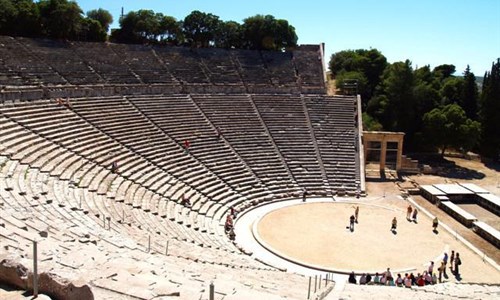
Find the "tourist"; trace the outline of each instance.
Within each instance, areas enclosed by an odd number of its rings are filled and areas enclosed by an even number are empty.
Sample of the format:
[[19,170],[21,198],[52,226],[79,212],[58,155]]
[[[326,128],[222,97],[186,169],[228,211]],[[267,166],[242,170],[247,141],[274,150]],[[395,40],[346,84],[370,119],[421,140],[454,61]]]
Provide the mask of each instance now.
[[372,276],[368,273],[366,276],[366,284],[372,284],[371,279],[372,281]]
[[454,272],[454,268],[453,270],[454,262],[455,254],[454,250],[451,251],[450,262],[450,269],[453,274]]
[[426,271],[424,271],[424,273],[423,277],[425,281],[425,284],[429,285],[432,284],[432,277],[431,273],[430,273]]
[[366,274],[367,273],[363,273],[360,278],[359,280],[359,284],[361,285],[365,285],[367,283]]
[[404,281],[403,283],[406,288],[411,288],[412,284],[412,280],[410,275],[406,274],[405,275]]
[[433,228],[433,232],[435,232],[436,234],[438,225],[439,222],[437,216],[433,219],[433,225],[432,223]]
[[407,217],[406,217],[408,221],[411,221],[412,210],[412,206],[410,204],[407,209]]
[[349,229],[352,233],[354,230],[355,216],[353,215],[350,216],[350,222]]
[[184,193],[182,196],[181,205],[182,205],[189,208],[190,206],[191,208],[191,203],[189,199],[189,198],[186,197]]
[[117,161],[113,161],[111,167],[111,171],[112,173],[116,173],[118,170],[118,165]]
[[226,218],[225,225],[224,227],[226,232],[229,232],[233,227],[233,222],[232,218],[230,214],[228,214]]
[[397,277],[395,282],[396,286],[401,287],[403,286],[403,278],[401,277],[401,273],[400,275],[398,272]]
[[306,189],[303,189],[302,196],[302,201],[305,202],[306,202],[306,198],[308,193]]
[[418,212],[417,208],[414,208],[413,210],[413,214],[412,218],[415,223],[417,223],[417,218]]
[[189,140],[186,139],[184,142],[184,147],[186,151],[188,151],[190,147],[190,143]]
[[432,274],[433,273],[434,263],[433,261],[430,261],[430,264],[428,268],[428,273]]
[[217,139],[220,139],[222,135],[221,131],[220,131],[219,127],[216,127],[216,131]]
[[381,285],[381,278],[378,272],[377,271],[373,279],[373,284],[379,285],[380,283]]
[[411,284],[414,285],[416,285],[416,278],[413,273],[410,273]]
[[235,206],[231,206],[230,209],[230,213],[233,218],[236,219],[237,215],[237,212],[235,208],[233,207]]
[[396,232],[397,228],[397,220],[395,216],[392,221],[391,230],[391,231]]
[[446,277],[446,268],[448,260],[448,256],[447,252],[445,252],[443,258],[442,262],[444,265],[443,272]]
[[236,233],[235,235],[234,228],[231,228],[229,231],[229,239],[232,241],[236,240],[235,239]]
[[352,271],[349,276],[348,281],[348,282],[352,284],[356,284],[357,283],[355,273],[354,275],[354,271]]
[[387,268],[386,272],[385,272],[383,277],[387,280],[389,281],[394,279],[393,278],[392,274],[390,270],[390,268]]
[[438,283],[438,279],[436,273],[433,273],[431,277],[432,277],[432,283],[433,285]]
[[359,206],[356,206],[355,211],[355,222],[358,223],[359,208]]
[[423,276],[419,273],[417,276],[416,281],[416,285],[419,286],[425,286],[425,281]]
[[438,276],[439,283],[443,282],[442,281],[442,276],[446,269],[446,265],[444,261],[444,259],[441,263],[441,265],[438,269],[439,278]]
[[457,251],[454,261],[454,273],[455,271],[454,275],[458,277],[460,274],[459,267],[461,264],[461,260],[458,252]]

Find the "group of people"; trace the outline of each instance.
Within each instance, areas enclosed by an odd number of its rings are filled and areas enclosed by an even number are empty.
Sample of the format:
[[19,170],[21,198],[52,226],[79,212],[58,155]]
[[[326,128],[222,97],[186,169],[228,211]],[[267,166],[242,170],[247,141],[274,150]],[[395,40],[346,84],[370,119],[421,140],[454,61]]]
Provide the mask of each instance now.
[[417,221],[418,212],[417,208],[413,208],[410,204],[407,209],[407,213],[406,218],[408,221],[412,221],[416,223]]
[[[407,273],[402,276],[399,272],[395,278],[389,268],[384,272],[380,274],[378,272],[373,276],[370,274],[364,273],[359,277],[359,285],[382,285],[404,287],[410,288],[413,286],[422,286],[440,283],[444,281],[443,277],[448,279],[447,271],[448,259],[450,264],[449,268],[452,274],[459,278],[460,272],[461,259],[459,253],[452,250],[450,256],[445,252],[438,268],[435,272],[434,267],[434,262],[431,261],[427,269],[415,276],[413,273]],[[355,273],[351,272],[347,281],[352,284],[358,284]]]

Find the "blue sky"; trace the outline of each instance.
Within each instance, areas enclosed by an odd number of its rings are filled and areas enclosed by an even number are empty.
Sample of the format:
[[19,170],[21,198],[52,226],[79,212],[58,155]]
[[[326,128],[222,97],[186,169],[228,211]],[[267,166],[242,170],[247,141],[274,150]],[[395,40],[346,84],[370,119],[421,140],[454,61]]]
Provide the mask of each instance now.
[[258,14],[271,14],[277,18],[286,19],[295,27],[299,39],[298,44],[318,44],[324,42],[326,49],[325,58],[328,62],[331,54],[341,50],[377,48],[386,56],[389,62],[403,61],[408,58],[415,67],[429,64],[432,68],[441,64],[452,64],[456,66],[458,76],[469,65],[476,76],[482,76],[484,72],[491,69],[491,63],[500,57],[500,0],[351,0],[281,1],[261,0],[239,1],[217,0],[149,0],[145,1],[117,0],[76,0],[84,12],[93,9],[102,8],[111,12],[115,20],[113,27],[118,27],[118,20],[122,6],[125,12],[142,9],[149,9],[181,19],[194,10],[215,14],[225,21],[233,20],[241,23],[244,18]]

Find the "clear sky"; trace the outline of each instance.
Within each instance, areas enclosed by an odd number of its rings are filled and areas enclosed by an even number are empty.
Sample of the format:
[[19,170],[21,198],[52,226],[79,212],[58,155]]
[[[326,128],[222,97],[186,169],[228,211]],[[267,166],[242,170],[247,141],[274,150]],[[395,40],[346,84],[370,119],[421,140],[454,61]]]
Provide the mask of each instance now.
[[149,0],[145,1],[129,0],[76,0],[84,12],[93,9],[102,8],[110,11],[115,20],[113,27],[118,27],[118,20],[123,6],[125,13],[142,9],[149,9],[183,20],[193,9],[219,16],[221,20],[227,21],[232,20],[241,23],[244,18],[258,14],[269,14],[281,19],[285,19],[295,27],[299,44],[318,44],[324,42],[326,47],[325,59],[328,62],[332,53],[349,49],[363,49],[376,48],[384,54],[390,63],[407,59],[411,60],[414,67],[428,65],[432,68],[441,64],[454,64],[458,72],[454,75],[460,75],[468,64],[476,76],[481,76],[491,69],[491,63],[500,57],[500,0],[318,0],[314,1],[302,0],[251,0],[247,1],[213,0]]

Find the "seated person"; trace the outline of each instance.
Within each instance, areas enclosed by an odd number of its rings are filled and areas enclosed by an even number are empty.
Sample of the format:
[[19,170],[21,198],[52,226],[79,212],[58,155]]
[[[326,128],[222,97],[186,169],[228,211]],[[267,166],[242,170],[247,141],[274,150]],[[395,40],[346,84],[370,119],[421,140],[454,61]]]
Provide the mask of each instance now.
[[367,283],[366,274],[367,273],[363,273],[360,278],[359,283],[361,285],[365,285]]
[[352,284],[356,284],[357,283],[355,273],[354,275],[354,271],[352,271],[349,276],[348,281],[348,282]]
[[378,272],[377,271],[373,279],[373,283],[378,285],[379,284],[381,283],[381,278]]
[[232,215],[228,215],[225,222],[225,226],[224,227],[226,232],[229,232],[233,227],[233,222],[231,216]]
[[419,274],[418,275],[416,281],[416,285],[419,286],[425,286],[425,281],[423,276]]
[[396,286],[401,287],[403,286],[403,277],[402,279],[401,274],[398,274],[395,282]]
[[408,275],[406,275],[404,279],[404,283],[403,281],[405,287],[407,288],[411,288],[412,284],[412,280],[410,276]]
[[115,161],[114,160],[111,166],[111,171],[112,173],[116,173],[118,170],[118,163]]
[[186,207],[191,207],[191,203],[189,199],[190,198],[186,198],[185,194],[183,194],[181,202],[181,206],[182,205]]
[[425,283],[426,285],[431,284],[432,284],[432,275],[428,272],[425,271],[424,274],[423,279],[424,277]]
[[235,235],[234,228],[231,228],[229,231],[229,239],[232,241],[236,240],[235,239],[236,233]]
[[372,281],[372,276],[369,274],[367,274],[366,277],[366,284],[372,284],[371,279]]

